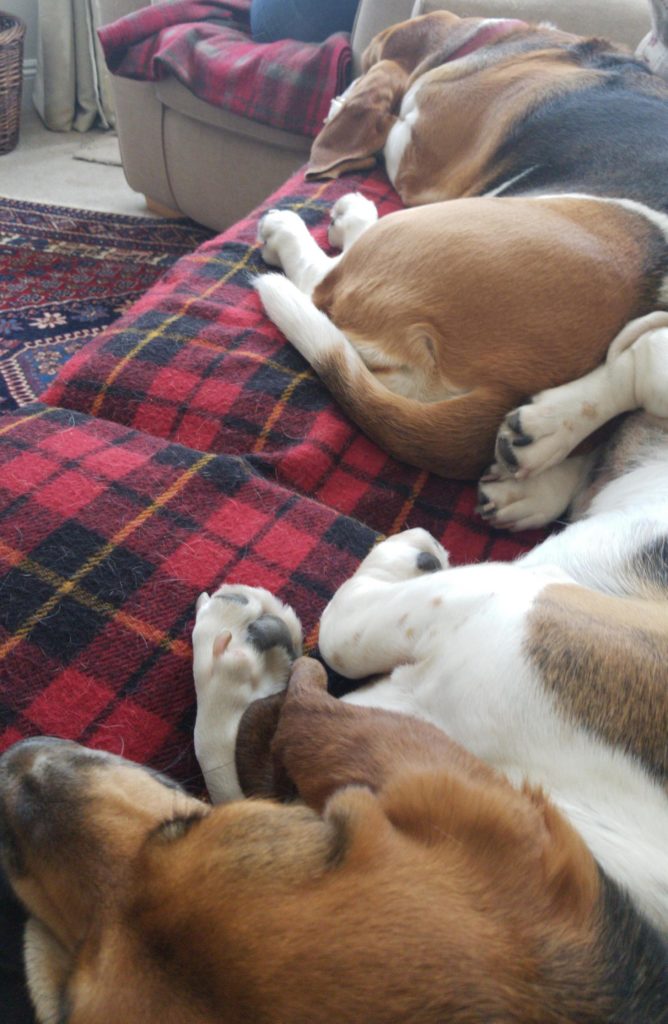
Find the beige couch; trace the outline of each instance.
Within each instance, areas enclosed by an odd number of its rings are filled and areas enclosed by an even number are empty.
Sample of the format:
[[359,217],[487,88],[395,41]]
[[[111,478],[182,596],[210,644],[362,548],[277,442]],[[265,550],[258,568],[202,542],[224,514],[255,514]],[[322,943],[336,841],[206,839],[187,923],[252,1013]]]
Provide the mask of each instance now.
[[[145,195],[149,206],[161,212],[182,214],[220,231],[257,205],[307,159],[311,140],[252,122],[199,100],[173,77],[156,84],[112,78],[123,166],[130,186]],[[355,65],[376,31],[412,15],[445,8],[458,14],[491,17],[512,16],[535,20],[549,20],[565,29],[587,35],[602,35],[635,48],[650,26],[649,0],[416,0],[361,0],[352,38]],[[145,5],[144,0],[99,0],[104,24]]]

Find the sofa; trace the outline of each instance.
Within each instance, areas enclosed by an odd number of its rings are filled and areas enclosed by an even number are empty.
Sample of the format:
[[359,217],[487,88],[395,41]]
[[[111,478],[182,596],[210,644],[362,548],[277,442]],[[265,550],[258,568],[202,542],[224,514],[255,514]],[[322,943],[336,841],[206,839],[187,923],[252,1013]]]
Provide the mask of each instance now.
[[[197,595],[227,581],[265,586],[294,606],[303,621],[306,651],[317,656],[317,623],[326,602],[378,538],[415,525],[427,528],[450,550],[453,563],[514,558],[541,538],[537,533],[509,535],[492,531],[475,514],[475,486],[434,477],[389,458],[348,420],[298,354],[282,338],[261,311],[251,278],[264,269],[256,237],[258,219],[269,206],[297,210],[324,245],[329,209],[340,195],[357,188],[376,203],[382,216],[400,204],[381,169],[324,182],[306,182],[300,168],[246,216],[178,262],[131,309],[69,361],[42,400],[0,418],[0,751],[24,737],[50,733],[118,753],[171,775],[197,795],[204,791],[192,744],[195,709],[190,637]],[[188,208],[188,192],[164,195],[157,185],[171,160],[182,160],[182,174],[201,184],[228,143],[229,128],[210,122],[201,135],[202,152],[187,160],[174,141],[186,116],[161,105],[169,90],[128,81],[147,117],[142,151],[119,103],[119,125],[126,159],[138,161],[147,177],[138,186],[210,223],[228,215],[206,204],[215,200],[215,187],[198,208]],[[7,892],[0,874],[0,1018],[8,1024],[31,1021],[22,990],[20,958],[21,913]],[[612,0],[590,0],[586,12],[598,11],[601,33],[643,35],[649,19],[643,5]],[[379,12],[402,18],[408,5],[392,0],[374,4],[362,1],[355,34],[356,46],[380,25]],[[543,15],[549,3],[448,0],[451,9]],[[564,1],[564,17],[586,17],[577,0]],[[330,673],[330,690],[341,695],[351,684]],[[246,149],[244,176],[251,179],[256,169]],[[265,163],[273,149],[265,138]]]
[[[306,160],[312,140],[240,117],[198,99],[172,75],[159,83],[140,82],[114,77],[112,84],[123,165],[129,185],[145,196],[150,209],[168,214],[178,212],[219,232],[247,214]],[[583,34],[602,34],[635,48],[650,27],[649,0],[441,0],[361,0],[352,35],[353,71],[359,70],[360,58],[369,40],[384,27],[407,17],[444,7],[462,15],[523,17],[529,20],[554,20],[564,29]],[[144,0],[99,0],[104,24],[145,5]]]

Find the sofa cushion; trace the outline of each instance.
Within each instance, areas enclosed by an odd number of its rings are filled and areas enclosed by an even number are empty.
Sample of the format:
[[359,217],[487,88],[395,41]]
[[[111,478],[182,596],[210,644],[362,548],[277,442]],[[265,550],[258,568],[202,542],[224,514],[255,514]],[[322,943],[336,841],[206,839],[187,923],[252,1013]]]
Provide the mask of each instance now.
[[0,606],[0,751],[22,737],[39,734],[56,735],[119,753],[168,772],[183,782],[200,778],[193,755],[194,692],[192,679],[190,634],[197,595],[226,581],[266,586],[299,609],[310,648],[320,612],[338,584],[350,575],[376,538],[373,532],[361,524],[260,477],[246,459],[201,453],[109,422],[35,404],[2,418],[0,426],[0,586],[5,597]]
[[[258,212],[180,261],[121,320],[72,359],[44,398],[50,403],[108,419],[196,449],[244,456],[257,472],[360,521],[379,533],[395,532],[407,526],[422,525],[453,549],[460,562],[489,557],[493,547],[499,557],[511,557],[520,549],[515,538],[495,538],[474,515],[475,488],[438,478],[393,460],[368,439],[344,415],[312,371],[263,314],[251,278],[265,269],[256,240]],[[324,243],[329,209],[339,195],[358,188],[377,203],[381,214],[398,207],[398,199],[382,172],[324,183],[306,184],[300,171],[266,205],[297,209]]]

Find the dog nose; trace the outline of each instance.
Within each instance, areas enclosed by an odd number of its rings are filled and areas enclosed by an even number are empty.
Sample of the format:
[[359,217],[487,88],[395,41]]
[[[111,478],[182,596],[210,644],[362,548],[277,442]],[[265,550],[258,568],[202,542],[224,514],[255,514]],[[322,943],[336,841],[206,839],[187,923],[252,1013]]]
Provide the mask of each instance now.
[[71,741],[47,737],[25,739],[10,747],[0,758],[0,817],[4,832],[18,834],[34,840],[46,839],[59,819],[80,795],[79,770],[85,763],[104,760],[109,756],[100,752],[88,750]]
[[41,782],[53,781],[54,772],[71,764],[72,760],[83,753],[83,748],[71,741],[58,739],[53,737],[36,737],[19,741],[0,756],[0,797],[11,793],[16,787],[17,780],[31,779],[33,788]]

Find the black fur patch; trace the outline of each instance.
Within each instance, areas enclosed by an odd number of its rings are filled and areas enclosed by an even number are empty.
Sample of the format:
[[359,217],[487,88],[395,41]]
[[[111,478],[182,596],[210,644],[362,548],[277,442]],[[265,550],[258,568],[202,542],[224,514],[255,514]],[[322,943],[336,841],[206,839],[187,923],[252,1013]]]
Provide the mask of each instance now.
[[600,1018],[615,1024],[668,1024],[668,944],[634,907],[629,898],[614,882],[601,872],[603,917],[601,930],[607,986],[614,1008],[610,1015]]
[[632,557],[631,567],[634,575],[638,576],[643,581],[649,583],[652,587],[668,593],[668,536],[664,536],[653,539],[653,540],[639,549]]
[[[668,89],[649,76],[644,66],[615,54],[603,54],[592,50],[589,66],[598,66],[602,71],[599,83],[546,99],[517,123],[491,160],[503,169],[498,179],[485,186],[490,191],[516,175],[533,168],[531,172],[504,191],[504,196],[541,192],[580,192],[635,200],[660,211],[668,212],[668,188],[665,183],[668,163]],[[587,44],[578,44],[580,51]]]

